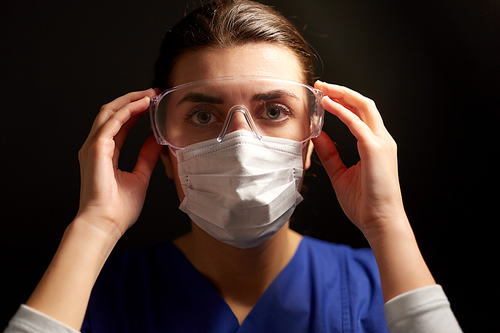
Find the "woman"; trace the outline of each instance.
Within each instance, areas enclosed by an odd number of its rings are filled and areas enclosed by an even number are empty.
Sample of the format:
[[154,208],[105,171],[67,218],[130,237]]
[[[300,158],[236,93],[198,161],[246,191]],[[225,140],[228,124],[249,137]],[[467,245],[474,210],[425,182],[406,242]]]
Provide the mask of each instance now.
[[[261,331],[387,332],[383,311],[384,303],[389,330],[396,332],[460,331],[442,291],[435,283],[420,253],[404,210],[398,181],[395,143],[387,131],[373,102],[350,89],[313,80],[313,57],[306,43],[289,22],[271,8],[249,1],[214,1],[189,15],[167,33],[156,67],[155,89],[127,94],[102,107],[79,154],[82,180],[79,212],[67,229],[55,256],[35,291],[13,319],[7,331],[27,330],[38,325],[48,331],[206,331],[210,332]],[[289,229],[288,220],[301,198],[299,193],[304,171],[309,167],[312,148],[311,141],[330,177],[340,204],[351,221],[363,232],[373,251],[357,250],[304,237]],[[140,215],[150,176],[159,156],[168,176],[174,180],[183,210],[191,219],[192,231],[170,243],[117,255],[102,268],[117,241]],[[358,141],[360,163],[350,168],[344,166],[331,140],[321,131],[323,107],[345,123]],[[132,173],[121,172],[118,167],[119,152],[131,125],[150,108],[154,134],[144,144]]]

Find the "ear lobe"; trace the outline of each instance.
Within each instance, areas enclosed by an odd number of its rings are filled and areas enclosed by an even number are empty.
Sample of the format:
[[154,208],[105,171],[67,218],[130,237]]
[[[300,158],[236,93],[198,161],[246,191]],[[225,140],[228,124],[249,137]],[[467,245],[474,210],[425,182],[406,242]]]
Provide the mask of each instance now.
[[168,146],[164,146],[160,155],[160,158],[165,168],[166,173],[168,178],[173,179],[174,179],[174,171],[172,165],[171,159],[170,158]]
[[307,170],[310,168],[311,164],[311,157],[314,149],[314,145],[312,140],[310,140],[308,144],[306,155],[304,163],[304,169]]

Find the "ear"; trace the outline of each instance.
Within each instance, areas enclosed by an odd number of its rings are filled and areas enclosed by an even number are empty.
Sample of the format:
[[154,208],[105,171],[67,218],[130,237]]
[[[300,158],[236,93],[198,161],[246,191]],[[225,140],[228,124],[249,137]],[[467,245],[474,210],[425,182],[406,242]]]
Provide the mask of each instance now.
[[308,170],[310,168],[311,164],[311,156],[314,149],[314,145],[312,140],[310,140],[307,147],[306,157],[304,162],[304,166],[305,170]]
[[174,179],[174,171],[172,166],[172,162],[170,158],[168,146],[164,146],[160,155],[161,160],[165,168],[166,173],[168,178],[173,179]]

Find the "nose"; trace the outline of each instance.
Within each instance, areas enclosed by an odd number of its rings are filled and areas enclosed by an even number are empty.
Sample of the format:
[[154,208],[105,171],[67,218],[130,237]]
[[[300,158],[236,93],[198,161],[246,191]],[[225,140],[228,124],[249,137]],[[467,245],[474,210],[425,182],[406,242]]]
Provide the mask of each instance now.
[[241,109],[234,109],[231,113],[227,115],[228,120],[228,133],[230,133],[237,130],[246,130],[251,131],[248,120],[247,121],[248,114],[245,110]]
[[229,111],[226,117],[223,129],[221,133],[217,139],[220,143],[222,141],[226,134],[239,130],[247,130],[253,133],[256,138],[260,140],[262,137],[257,130],[249,111],[242,105],[234,105]]

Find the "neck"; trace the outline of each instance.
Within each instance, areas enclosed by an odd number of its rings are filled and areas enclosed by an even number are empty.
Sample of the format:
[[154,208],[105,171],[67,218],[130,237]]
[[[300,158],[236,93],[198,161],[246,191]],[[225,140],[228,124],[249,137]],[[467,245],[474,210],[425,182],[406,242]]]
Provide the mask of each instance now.
[[248,313],[271,283],[292,258],[301,240],[302,236],[288,228],[288,223],[284,226],[274,235],[264,243],[254,248],[248,249],[240,249],[218,241],[206,233],[192,222],[192,231],[184,236],[174,241],[175,245],[184,253],[187,258],[212,284],[232,309],[241,324],[242,320]]

